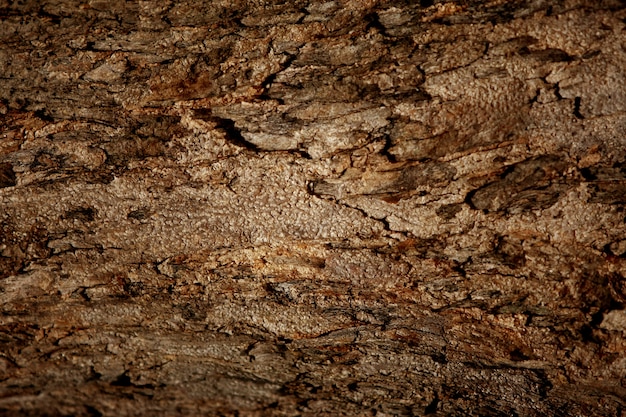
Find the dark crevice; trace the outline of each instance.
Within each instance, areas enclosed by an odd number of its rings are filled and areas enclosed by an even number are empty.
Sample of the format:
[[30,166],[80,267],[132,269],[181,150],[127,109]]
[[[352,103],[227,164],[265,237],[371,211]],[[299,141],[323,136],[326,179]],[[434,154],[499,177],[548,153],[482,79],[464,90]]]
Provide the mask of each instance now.
[[299,156],[304,159],[309,159],[309,160],[313,159],[312,157],[307,151],[299,149],[300,150],[294,150],[284,151],[289,154],[294,154]]
[[215,128],[223,131],[225,135],[224,136],[226,140],[235,145],[258,153],[260,150],[256,145],[246,140],[241,133],[240,129],[237,128],[234,121],[229,119],[223,118],[213,115],[210,109],[199,109],[194,111],[194,116],[202,120],[214,123],[215,124]]
[[34,115],[39,118],[43,121],[48,122],[54,122],[54,118],[50,115],[43,109],[41,109],[34,112]]
[[573,112],[574,116],[578,119],[584,119],[585,117],[581,114],[580,110],[581,104],[581,97],[576,97],[574,101],[574,108]]
[[590,51],[583,54],[581,58],[584,60],[585,60],[591,59],[601,54],[601,51],[599,50],[593,50],[595,51]]
[[453,265],[452,270],[458,273],[461,277],[466,278],[467,276],[467,272],[464,266],[468,264],[471,264],[473,258],[469,257],[467,261],[461,264]]
[[549,393],[553,389],[553,385],[549,378],[544,370],[536,369],[532,371],[541,383],[538,386],[539,396],[543,399],[547,398]]
[[435,397],[427,407],[425,408],[424,413],[426,415],[435,414],[437,411],[439,400],[438,395],[435,395]]
[[120,375],[119,375],[115,381],[111,382],[112,387],[113,386],[128,387],[133,386],[133,385],[130,378],[127,374],[128,373],[124,373]]
[[78,295],[82,297],[86,302],[91,302],[91,298],[89,296],[87,292],[88,287],[83,287],[78,290]]
[[37,14],[40,18],[44,19],[48,22],[54,25],[59,25],[61,22],[61,16],[52,14],[45,10],[44,9],[42,5],[39,10]]
[[535,59],[542,62],[569,62],[573,60],[573,57],[568,54],[564,51],[560,49],[556,48],[549,48],[541,50],[537,50],[531,51],[528,47],[524,46],[517,52],[522,56],[527,56]]
[[445,365],[449,362],[446,356],[445,349],[444,347],[444,352],[438,352],[430,355],[431,359],[435,362],[439,364]]
[[276,72],[269,75],[263,80],[261,84],[263,92],[257,97],[264,100],[278,100],[279,104],[283,104],[285,102],[281,99],[272,97],[269,93],[269,89],[278,75],[279,74],[291,66],[292,63],[296,60],[297,56],[289,53],[285,53],[286,58],[284,62],[280,64],[280,69]]
[[[473,199],[475,195],[481,188],[477,188],[470,191],[466,196],[464,200],[464,201],[470,208],[474,210],[478,210],[478,209],[473,202]],[[486,209],[482,211],[486,212]]]
[[[132,382],[129,376],[127,371],[117,377],[115,381],[111,382],[110,386],[125,387],[130,387],[143,389],[147,389],[151,390],[157,388],[152,384],[136,384]],[[151,394],[144,392],[137,392],[137,393],[148,396],[151,396]],[[159,386],[161,387],[164,385],[160,384]]]
[[15,186],[17,183],[17,178],[12,164],[7,162],[8,163],[0,163],[0,188],[3,188]]
[[600,311],[592,315],[591,320],[589,324],[594,327],[596,327],[602,323],[604,316],[604,312],[602,311]]
[[388,36],[385,26],[381,23],[377,14],[375,13],[371,13],[363,17],[366,23],[365,32],[371,29],[374,29],[384,36]]
[[581,169],[580,172],[584,179],[588,181],[593,181],[597,179],[597,177],[594,173],[590,168],[586,167]]
[[103,415],[98,409],[92,406],[88,405],[86,405],[86,410],[89,416],[98,417],[102,417]]
[[263,149],[245,139],[242,134],[240,129],[236,127],[235,123],[233,120],[216,116],[212,114],[210,109],[198,109],[193,112],[195,117],[202,120],[211,122],[215,124],[215,128],[224,132],[224,136],[226,140],[235,145],[257,153],[263,152],[272,153],[282,153],[296,155],[305,159],[312,159],[311,155],[306,150],[300,149],[271,150]]
[[308,16],[310,16],[310,12],[308,11],[306,7],[301,7],[299,10],[299,11],[304,14],[296,21],[296,24],[302,24],[307,17]]
[[565,98],[561,95],[560,91],[560,87],[558,83],[556,84],[554,84],[554,93],[558,100],[562,100]]
[[600,345],[603,343],[594,333],[594,329],[591,325],[587,324],[585,324],[580,328],[579,333],[580,331],[581,340],[585,342],[592,343]]
[[389,135],[385,135],[384,138],[385,139],[385,143],[380,153],[382,156],[386,157],[389,162],[393,163],[397,162],[395,155],[391,154],[390,151],[393,145],[391,138]]
[[72,210],[66,211],[62,218],[70,220],[78,220],[84,222],[90,222],[94,220],[97,214],[97,210],[92,207],[79,207]]
[[214,120],[216,123],[216,127],[223,130],[225,133],[225,138],[232,143],[238,146],[257,152],[260,150],[256,145],[246,140],[241,133],[241,131],[236,127],[235,122],[229,119],[215,118]]

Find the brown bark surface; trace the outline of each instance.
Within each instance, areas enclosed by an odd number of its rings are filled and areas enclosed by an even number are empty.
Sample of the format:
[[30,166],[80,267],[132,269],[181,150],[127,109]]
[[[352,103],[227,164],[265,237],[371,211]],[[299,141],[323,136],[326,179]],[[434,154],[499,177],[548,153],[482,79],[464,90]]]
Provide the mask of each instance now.
[[626,415],[626,2],[614,0],[514,0],[144,1],[0,1],[0,416],[71,416],[216,415],[235,416],[620,416]]

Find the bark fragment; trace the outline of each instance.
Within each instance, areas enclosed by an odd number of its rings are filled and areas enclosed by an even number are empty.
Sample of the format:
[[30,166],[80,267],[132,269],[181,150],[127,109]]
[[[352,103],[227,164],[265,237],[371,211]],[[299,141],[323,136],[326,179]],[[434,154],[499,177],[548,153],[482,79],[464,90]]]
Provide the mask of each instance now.
[[137,415],[315,416],[355,415],[526,416],[574,415],[619,416],[625,411],[626,205],[626,101],[625,4],[618,0],[512,1],[242,1],[0,1],[0,415],[132,416]]

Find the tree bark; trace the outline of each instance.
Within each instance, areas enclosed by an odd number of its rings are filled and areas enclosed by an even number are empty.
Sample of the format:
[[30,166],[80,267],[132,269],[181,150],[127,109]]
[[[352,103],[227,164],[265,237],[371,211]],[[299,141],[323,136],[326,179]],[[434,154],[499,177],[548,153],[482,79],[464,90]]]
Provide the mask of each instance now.
[[615,0],[473,0],[199,1],[0,1],[0,415],[128,416],[157,415],[308,416],[364,415],[379,416],[624,416],[626,412],[626,28],[626,2]]

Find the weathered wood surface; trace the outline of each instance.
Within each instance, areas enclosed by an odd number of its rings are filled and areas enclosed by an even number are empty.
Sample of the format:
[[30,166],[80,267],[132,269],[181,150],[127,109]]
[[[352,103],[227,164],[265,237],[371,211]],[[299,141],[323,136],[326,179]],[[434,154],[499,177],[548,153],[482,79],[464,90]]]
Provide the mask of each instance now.
[[339,415],[544,416],[623,416],[626,412],[626,212],[626,4],[622,1],[394,1],[390,0],[284,1],[4,1],[0,1],[0,407],[1,415],[134,416],[142,415],[335,416]]

